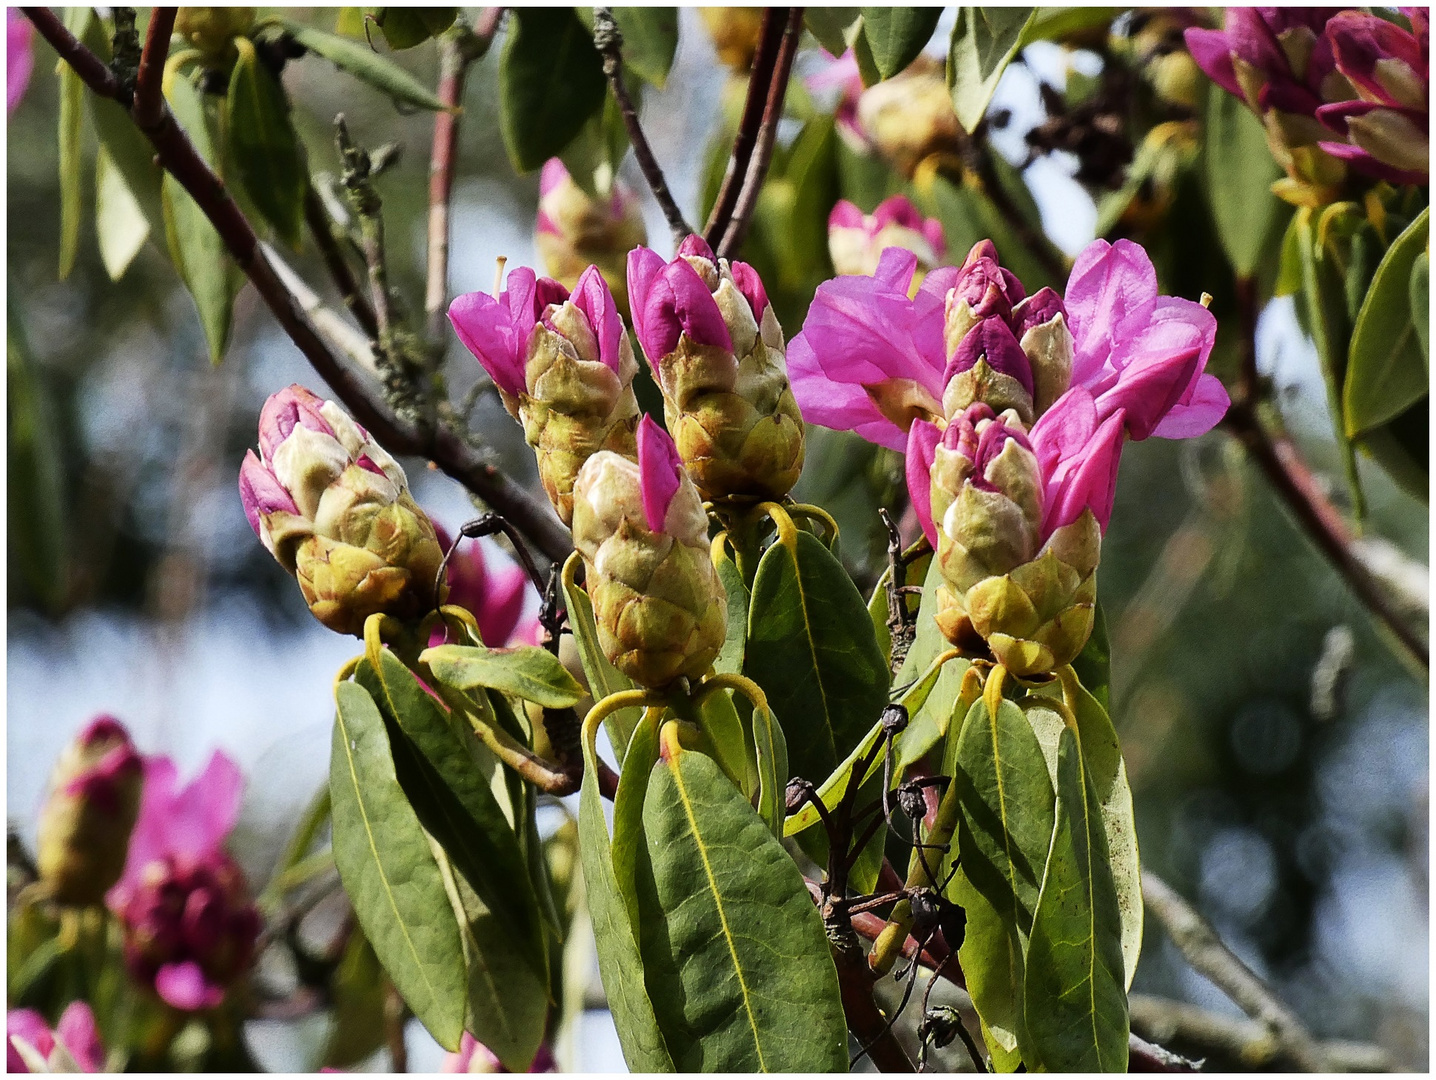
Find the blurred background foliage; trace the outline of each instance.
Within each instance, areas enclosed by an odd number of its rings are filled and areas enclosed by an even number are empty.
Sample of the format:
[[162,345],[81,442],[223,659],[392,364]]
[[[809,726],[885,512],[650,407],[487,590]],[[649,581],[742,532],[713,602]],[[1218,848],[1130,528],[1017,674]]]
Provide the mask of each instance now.
[[[310,619],[291,580],[254,539],[240,508],[234,477],[264,397],[294,380],[325,391],[248,286],[239,293],[226,359],[211,366],[195,307],[153,237],[118,283],[103,267],[93,230],[95,138],[87,129],[80,151],[85,215],[73,271],[58,281],[60,183],[54,53],[37,41],[35,80],[8,126],[9,618],[9,822],[28,843],[48,767],[61,745],[97,710],[119,714],[147,752],[167,751],[191,769],[217,744],[231,751],[251,778],[235,851],[256,883],[264,882],[295,817],[324,774],[330,672],[350,647]],[[1237,441],[1221,429],[1189,444],[1154,439],[1127,447],[1099,581],[1113,652],[1113,714],[1131,771],[1143,861],[1193,902],[1320,1036],[1378,1042],[1401,1067],[1428,1065],[1428,729],[1426,685],[1282,507]],[[1234,211],[1236,148],[1206,141],[1210,109],[1226,107],[1182,49],[1180,27],[1206,17],[1181,11],[1107,12],[1018,54],[982,125],[912,164],[859,147],[834,123],[832,91],[802,84],[829,63],[814,43],[801,54],[773,167],[741,255],[760,269],[789,338],[798,331],[814,286],[829,276],[826,215],[839,197],[870,211],[884,195],[903,190],[945,226],[950,261],[988,234],[1030,290],[1065,281],[1064,261],[1094,235],[1138,238],[1154,256],[1164,291],[1194,299],[1210,291],[1221,328],[1210,371],[1234,377],[1241,347],[1232,270],[1215,218]],[[332,120],[342,110],[358,144],[398,146],[398,160],[380,176],[392,284],[416,311],[422,307],[430,113],[398,109],[383,95],[310,56],[284,67],[296,124],[315,174],[337,173]],[[468,76],[454,194],[452,293],[491,287],[495,257],[534,266],[538,175],[517,175],[503,149],[496,47]],[[677,58],[664,89],[644,88],[643,123],[689,220],[700,220],[716,195],[746,81],[719,61],[705,17],[682,10]],[[843,526],[843,554],[862,588],[882,569],[885,539],[875,509],[901,497],[900,459],[852,437],[814,429],[798,497],[829,507]],[[1258,363],[1299,449],[1338,507],[1354,510],[1315,352],[1288,297],[1268,303],[1257,326]],[[1425,622],[1428,507],[1360,456],[1364,541],[1406,581],[1416,619]],[[1183,999],[1236,1017],[1236,1007],[1189,969],[1151,918],[1134,992]],[[471,423],[503,470],[532,485],[535,469],[517,428],[490,395],[481,399]],[[1271,198],[1248,210],[1261,297],[1272,295],[1291,208]],[[262,1020],[249,1041],[268,1067],[310,1068],[323,1027],[289,1034]],[[409,460],[418,500],[452,528],[472,509],[457,485]],[[579,1067],[622,1067],[597,1012],[579,1049]],[[433,44],[391,55],[427,87],[437,78]],[[479,374],[469,357],[451,348],[451,393],[460,400]],[[327,280],[312,244],[284,255],[311,284]],[[649,237],[662,254],[670,249],[661,214],[645,200]],[[335,11],[288,10],[288,18],[333,30]],[[941,49],[955,13],[949,8],[929,49]],[[630,157],[619,173],[637,191],[644,187]]]

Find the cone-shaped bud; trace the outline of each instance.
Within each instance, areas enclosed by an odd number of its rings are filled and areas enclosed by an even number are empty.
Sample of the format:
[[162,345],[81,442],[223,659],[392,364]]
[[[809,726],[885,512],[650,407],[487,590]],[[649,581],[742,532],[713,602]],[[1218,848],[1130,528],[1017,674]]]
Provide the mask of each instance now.
[[947,295],[945,309],[944,342],[948,356],[954,354],[969,330],[986,318],[1010,319],[1013,310],[1025,297],[1025,290],[1017,277],[1000,265],[995,245],[988,239],[974,245],[960,268],[955,284]]
[[544,489],[565,525],[571,523],[574,480],[587,458],[602,448],[632,456],[639,409],[631,386],[638,367],[614,299],[597,266],[587,268],[571,295],[558,283],[520,267],[508,276],[508,288],[496,298],[478,292],[456,297],[448,313],[461,340],[495,380],[508,410],[522,423],[528,443],[534,448]]
[[788,382],[783,335],[758,274],[746,263],[718,260],[701,237],[689,236],[680,247],[678,257],[667,263],[648,248],[637,248],[629,255],[628,276],[636,332],[664,396],[666,421],[682,460],[704,499],[740,496],[780,499],[796,482],[804,460],[804,433],[802,419]]
[[945,388],[943,398],[944,414],[949,417],[959,416],[973,403],[985,403],[995,411],[1015,410],[1023,423],[1030,423],[1033,417],[1033,373],[1028,359],[1005,318],[994,316],[983,320],[968,330],[949,359],[944,375]]
[[313,615],[333,630],[360,636],[367,616],[380,612],[408,621],[441,602],[434,589],[442,556],[431,522],[412,500],[402,468],[337,405],[294,385],[269,397],[259,421],[260,455],[249,450],[240,470],[239,487],[246,515],[263,544],[297,580]]
[[902,173],[910,178],[924,160],[934,155],[954,154],[958,148],[961,131],[941,64],[926,57],[919,57],[910,67],[893,78],[876,83],[861,94],[857,110],[858,122],[880,155]]
[[681,676],[696,680],[707,672],[726,638],[726,596],[710,559],[706,517],[699,495],[683,466],[672,440],[651,418],[645,417],[638,428],[638,462],[604,450],[594,455],[584,465],[574,489],[573,533],[575,545],[586,561],[587,587],[593,604],[602,650],[619,670],[643,687],[663,688]]
[[49,895],[59,903],[82,906],[99,904],[124,870],[129,840],[138,813],[143,779],[143,764],[123,726],[112,717],[101,716],[92,721],[62,753],[52,773],[49,793],[39,819],[37,869]]
[[1033,383],[1034,413],[1041,417],[1070,386],[1074,357],[1074,341],[1066,319],[1062,299],[1052,288],[1046,286],[1014,307],[1011,319],[1013,332],[1029,362]]
[[839,275],[872,275],[877,272],[882,252],[892,246],[913,252],[917,257],[918,272],[914,279],[914,287],[920,286],[923,277],[940,263],[947,251],[941,223],[935,218],[924,219],[908,198],[899,194],[890,197],[878,205],[872,214],[864,215],[854,203],[840,199],[830,214],[828,225],[828,245],[833,266]]
[[228,53],[234,37],[245,34],[254,23],[256,9],[252,7],[198,7],[179,9],[175,19],[174,32],[180,35],[208,58],[218,58]]
[[639,200],[627,186],[614,179],[607,198],[592,198],[580,188],[557,157],[544,164],[540,181],[540,200],[534,241],[549,275],[570,290],[576,290],[583,272],[591,265],[597,266],[611,291],[619,311],[626,317],[629,309],[625,274],[627,252],[647,241]]

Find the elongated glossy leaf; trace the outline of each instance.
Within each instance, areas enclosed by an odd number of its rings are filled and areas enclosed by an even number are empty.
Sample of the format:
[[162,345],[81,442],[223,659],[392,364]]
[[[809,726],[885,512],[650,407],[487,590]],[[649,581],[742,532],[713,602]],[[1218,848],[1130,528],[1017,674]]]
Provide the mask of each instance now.
[[864,31],[877,69],[883,79],[891,78],[903,70],[916,59],[932,36],[942,13],[942,7],[863,7]]
[[1080,681],[1105,710],[1109,705],[1110,683],[1110,644],[1104,612],[1100,600],[1095,607],[1093,629],[1088,641],[1072,666]]
[[76,71],[66,62],[59,65],[58,155],[60,202],[59,278],[63,280],[69,276],[77,254],[82,213],[82,179],[80,158],[84,85]]
[[1084,775],[1083,755],[1076,738],[1068,728],[1060,737],[1056,825],[1028,943],[1024,982],[1024,1016],[1026,1040],[1023,1051],[1030,1068],[1064,1072],[1126,1072],[1128,1059],[1129,1016],[1123,982],[1120,918],[1097,801]]
[[383,968],[361,929],[355,928],[351,934],[343,955],[330,983],[333,1006],[332,1019],[322,1059],[324,1067],[344,1069],[354,1066],[377,1051],[385,1042],[384,1010],[386,986]]
[[717,760],[724,771],[750,800],[758,789],[758,777],[755,763],[750,763],[749,736],[745,733],[743,723],[730,693],[724,689],[708,694],[699,710],[702,730],[710,741]]
[[626,66],[647,82],[660,89],[664,87],[675,55],[678,42],[678,9],[671,7],[615,7],[612,12],[623,38],[622,56]]
[[119,281],[149,237],[150,225],[124,178],[114,164],[106,147],[102,144],[96,153],[96,230],[102,262],[111,280]]
[[1207,190],[1219,240],[1238,276],[1253,276],[1270,232],[1280,217],[1281,203],[1270,191],[1271,184],[1284,174],[1270,153],[1262,123],[1243,102],[1213,83],[1209,91],[1203,152]]
[[1429,369],[1429,247],[1418,255],[1413,265],[1409,285],[1409,297],[1411,317],[1417,340],[1418,348],[1424,365]]
[[968,991],[978,1012],[984,1040],[992,1057],[995,1072],[1012,1071],[1021,1059],[1019,1048],[1024,961],[1020,935],[1013,934],[1008,923],[985,895],[974,887],[960,868],[952,879],[947,891],[948,898],[963,908],[966,918],[964,941],[959,951],[959,959]]
[[333,811],[333,846],[336,865],[360,923],[390,977],[410,1008],[441,1045],[457,1051],[465,1017],[466,981],[464,954],[444,883],[420,823],[398,783],[383,718],[369,693],[354,683],[342,683],[336,688],[337,706],[330,770]]
[[227,99],[228,135],[232,158],[249,198],[278,235],[292,247],[298,247],[304,219],[304,202],[308,181],[303,153],[291,120],[288,103],[277,79],[261,61],[248,39],[238,38],[238,59],[231,72]]
[[488,648],[480,646],[442,645],[425,650],[419,658],[444,685],[464,690],[486,687],[553,709],[572,707],[583,697],[583,688],[552,654],[538,646],[520,646],[512,648]]
[[779,839],[783,836],[786,811],[786,787],[789,776],[789,764],[785,737],[781,727],[770,710],[754,708],[751,718],[759,778],[758,807],[759,814]]
[[443,110],[446,106],[435,94],[397,64],[373,51],[367,43],[318,30],[301,22],[283,19],[284,27],[301,45],[398,102],[431,110]]
[[810,7],[804,9],[804,24],[821,46],[834,56],[841,56],[850,46],[849,37],[855,22],[862,17],[862,9],[855,7]]
[[1024,32],[1035,14],[1034,8],[960,7],[951,37],[947,69],[947,80],[959,122],[968,131],[973,130],[983,117],[1002,74],[1020,46]]
[[[612,693],[633,688],[634,684],[608,661],[600,646],[591,602],[584,589],[572,582],[567,565],[562,580],[568,620],[592,699],[596,702]],[[638,708],[627,708],[613,713],[603,723],[620,766],[641,712]],[[576,560],[580,557],[575,553],[570,559]]]
[[12,287],[7,300],[7,501],[11,563],[47,609],[58,612],[67,594],[67,538],[63,472],[57,427],[44,381],[39,377],[21,319],[21,306]]
[[[597,762],[592,745],[584,744],[585,770],[581,788],[579,817],[580,851],[586,893],[595,937],[601,978],[626,1062],[632,1072],[673,1072],[674,1066],[656,1018],[645,982],[635,927],[637,915],[629,856],[622,861],[623,875],[620,879],[596,778]],[[630,791],[639,777],[646,784],[652,760],[640,752],[633,765],[623,770],[614,804],[615,830],[632,829],[631,821],[638,820],[640,833],[644,791],[640,787],[635,801]],[[648,724],[650,749],[656,737],[656,716]],[[635,740],[643,731],[642,724],[635,730]],[[630,842],[625,850],[632,852],[636,846]],[[636,814],[624,809],[636,805]]]
[[887,586],[891,579],[891,567],[883,572],[870,595],[867,605],[869,617],[873,624],[875,636],[885,662],[891,669],[892,651],[892,634],[887,621],[888,615]]
[[862,598],[838,560],[811,534],[798,531],[793,549],[776,542],[763,555],[754,581],[744,672],[763,688],[775,716],[784,727],[792,770],[806,778],[826,777],[871,726],[887,702],[888,673]]
[[718,575],[726,593],[728,618],[727,633],[723,647],[714,663],[715,670],[722,673],[738,673],[742,670],[748,630],[747,625],[750,602],[750,593],[736,564],[725,555],[715,563]]
[[[226,350],[232,326],[233,303],[242,281],[219,235],[202,210],[172,175],[164,174],[161,195],[167,243],[172,259],[196,305],[212,362],[218,363]],[[175,77],[168,89],[169,104],[176,120],[185,131],[199,154],[212,167],[218,168],[218,158],[203,100],[187,78]]]
[[453,24],[458,12],[457,8],[380,7],[365,9],[365,14],[380,31],[389,47],[396,50],[410,49],[440,35]]
[[397,775],[424,829],[437,840],[486,906],[506,919],[514,935],[530,943],[530,962],[540,971],[544,971],[537,903],[517,836],[494,796],[469,744],[475,741],[471,733],[462,733],[438,703],[426,692],[412,672],[389,651],[383,649],[378,673],[365,660],[355,676],[416,754],[403,754],[396,744],[394,752]]
[[500,65],[500,128],[512,163],[522,173],[537,169],[549,158],[560,154],[591,116],[602,107],[607,89],[601,60],[589,32],[572,8],[517,8],[512,11]]
[[795,864],[746,800],[708,756],[692,751],[665,752],[651,775],[642,813],[647,858],[639,864],[640,941],[649,988],[659,1021],[679,1071],[833,1071],[847,1068],[847,1033],[835,969],[819,917]]
[[[1343,395],[1344,418],[1347,435],[1355,437],[1395,418],[1429,392],[1428,363],[1413,319],[1411,281],[1416,259],[1428,249],[1429,207],[1393,242],[1377,269],[1352,331]],[[1430,301],[1422,296],[1423,306]]]
[[[931,684],[930,692],[918,698],[909,707],[909,725],[899,738],[898,770],[902,770],[915,763],[937,745],[948,732],[953,719],[952,715],[970,662],[963,658],[952,658],[942,664]],[[958,716],[954,719],[959,725],[964,717]]]
[[1036,14],[1024,33],[1022,40],[1023,45],[1036,41],[1060,39],[1069,34],[1107,24],[1119,16],[1124,9],[1117,7],[1095,7],[1045,7],[1036,9]]

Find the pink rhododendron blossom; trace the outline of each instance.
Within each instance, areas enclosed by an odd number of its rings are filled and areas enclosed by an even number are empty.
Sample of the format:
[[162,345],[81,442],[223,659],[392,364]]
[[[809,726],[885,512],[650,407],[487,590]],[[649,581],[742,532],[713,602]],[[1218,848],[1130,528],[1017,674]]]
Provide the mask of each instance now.
[[[92,1010],[87,1003],[78,1000],[68,1004],[52,1032],[39,1012],[29,1009],[9,1010],[7,1014],[7,1072],[18,1073],[41,1071],[37,1066],[44,1065],[44,1071],[97,1073],[104,1071],[105,1053]],[[26,1058],[33,1055],[36,1068]],[[16,1042],[25,1044],[23,1052]]]
[[[462,541],[447,564],[448,602],[465,608],[475,616],[483,642],[492,647],[502,647],[516,642],[536,643],[541,630],[536,617],[520,624],[527,600],[533,589],[527,573],[519,564],[492,551],[486,553],[481,541]],[[435,527],[440,547],[447,552],[451,545],[451,536],[437,521]],[[429,642],[431,646],[443,643],[447,634],[442,627],[436,627]]]
[[886,199],[876,207],[872,214],[865,214],[853,203],[842,199],[834,206],[828,220],[828,247],[835,270],[840,274],[871,274],[876,271],[882,252],[890,247],[904,248],[916,254],[921,272],[930,271],[940,263],[947,251],[941,223],[936,219],[925,219],[907,197],[899,194]]
[[1101,420],[1091,394],[1084,387],[1074,387],[1037,421],[1030,434],[1030,442],[1039,462],[1043,483],[1043,517],[1039,540],[1043,542],[1057,529],[1076,521],[1085,509],[1091,509],[1104,533],[1109,522],[1115,495],[1115,482],[1123,440],[1124,414],[1120,409]]
[[834,120],[840,136],[859,153],[867,152],[871,144],[858,119],[858,104],[864,89],[857,59],[851,48],[836,59],[824,49],[822,55],[828,60],[822,68],[803,81],[808,91],[820,94],[835,89],[840,92],[834,109]]
[[1226,8],[1224,30],[1187,29],[1184,36],[1190,53],[1208,76],[1230,93],[1245,100],[1259,114],[1271,109],[1310,118],[1332,90],[1322,86],[1334,68],[1330,44],[1323,35],[1324,27],[1337,9],[1285,7],[1255,8]]
[[667,532],[667,517],[674,498],[679,490],[683,473],[683,465],[673,440],[650,416],[645,415],[638,426],[637,441],[641,493],[644,512],[650,530],[659,533]]
[[132,975],[176,1009],[196,1011],[220,1005],[230,985],[247,971],[260,928],[260,918],[252,902],[243,873],[222,847],[237,817],[243,777],[228,756],[216,750],[205,770],[185,787],[178,787],[176,764],[166,756],[148,757],[144,792],[123,875],[106,900],[124,927],[126,961]]
[[13,114],[28,86],[33,70],[34,61],[32,44],[33,28],[29,20],[23,16],[18,8],[11,7],[6,9],[7,32],[7,114]]
[[480,291],[457,296],[448,309],[449,318],[462,342],[481,364],[500,389],[514,398],[525,392],[525,364],[531,334],[549,305],[561,303],[570,297],[562,285],[548,278],[539,278],[528,267],[519,267],[507,274],[506,287],[496,298]]
[[681,336],[686,335],[692,343],[732,350],[731,336],[710,288],[684,256],[713,258],[702,238],[691,236],[685,240],[678,256],[668,263],[646,246],[630,251],[628,262],[628,284],[635,334],[651,364],[675,350]]

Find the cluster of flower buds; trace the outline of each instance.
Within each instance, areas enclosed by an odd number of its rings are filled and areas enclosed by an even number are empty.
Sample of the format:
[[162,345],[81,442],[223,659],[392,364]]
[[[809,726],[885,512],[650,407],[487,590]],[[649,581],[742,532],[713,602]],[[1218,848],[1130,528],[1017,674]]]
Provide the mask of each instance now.
[[1402,9],[1412,27],[1410,32],[1372,13],[1315,8],[1228,8],[1224,30],[1187,29],[1185,39],[1194,59],[1215,82],[1244,101],[1262,118],[1273,154],[1289,174],[1275,189],[1282,197],[1305,206],[1330,201],[1344,177],[1347,163],[1359,172],[1398,183],[1425,183],[1428,175],[1429,45],[1428,15],[1425,9]]
[[133,977],[154,989],[160,998],[177,1010],[196,1011],[218,1007],[230,987],[249,970],[261,924],[242,871],[222,847],[237,817],[242,782],[238,769],[228,757],[217,751],[203,773],[182,790],[177,789],[175,764],[164,756],[146,759],[144,795],[123,876],[111,892],[107,902],[124,927],[124,958]]
[[271,396],[260,413],[258,455],[248,450],[240,472],[239,487],[246,515],[263,544],[297,580],[313,615],[336,632],[362,636],[364,621],[377,611],[410,620],[437,606],[435,585],[442,557],[432,523],[412,499],[403,470],[343,409],[296,384]]
[[919,285],[923,277],[941,263],[946,253],[946,244],[941,223],[936,219],[923,217],[906,196],[894,195],[880,203],[871,214],[865,214],[853,203],[842,199],[834,206],[828,220],[828,243],[832,264],[838,275],[870,275],[876,272],[882,252],[890,247],[906,249],[917,256],[918,276],[914,279]]
[[496,297],[477,292],[460,296],[450,306],[449,317],[459,337],[492,378],[506,407],[523,425],[528,443],[535,449],[543,488],[565,525],[572,521],[574,481],[587,458],[601,449],[632,456],[639,408],[631,385],[638,368],[613,296],[597,267],[590,267],[582,274],[572,295],[559,283],[521,267],[508,274],[507,288]]
[[582,273],[591,265],[597,266],[613,295],[620,312],[626,317],[629,309],[625,276],[627,251],[646,242],[647,237],[637,196],[617,179],[613,180],[608,198],[594,199],[583,191],[557,157],[544,164],[540,180],[540,200],[534,241],[549,276],[571,291],[576,289]]
[[576,548],[585,560],[587,589],[593,604],[601,647],[614,666],[635,682],[650,688],[664,688],[682,676],[694,680],[705,674],[723,645],[726,634],[726,595],[710,559],[707,515],[672,440],[650,417],[644,417],[637,431],[637,461],[609,451],[598,451],[584,464],[574,489],[573,535]]
[[105,1071],[105,1052],[92,1010],[86,1002],[76,1000],[67,1006],[52,1030],[41,1014],[31,1009],[15,1009],[7,1011],[7,1073],[96,1073]]
[[975,246],[961,267],[935,270],[910,294],[916,259],[909,251],[887,249],[873,278],[838,278],[821,286],[790,352],[794,389],[810,421],[853,430],[879,444],[907,450],[907,479],[915,511],[934,546],[944,580],[938,591],[937,621],[949,640],[970,650],[982,643],[1016,676],[1037,676],[1073,661],[1090,635],[1101,537],[1111,514],[1116,472],[1124,439],[1197,436],[1215,424],[1229,404],[1225,391],[1204,369],[1215,335],[1215,320],[1200,304],[1158,295],[1155,271],[1140,246],[1096,241],[1078,257],[1064,298],[1046,288],[1028,298],[1021,283],[1001,265],[990,241]]
[[41,812],[38,831],[37,870],[49,896],[61,904],[80,906],[98,905],[123,872],[130,838],[139,809],[144,765],[123,725],[110,716],[98,716],[63,751],[52,773],[49,794]]
[[798,480],[804,457],[804,425],[788,381],[783,335],[758,274],[746,263],[718,259],[703,238],[690,234],[669,263],[648,248],[637,248],[629,255],[628,276],[636,334],[663,394],[666,421],[682,460],[703,499],[714,500],[738,497],[773,499],[782,498]]

